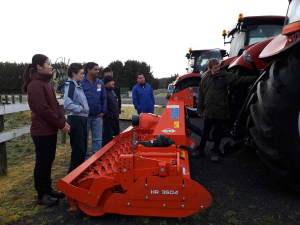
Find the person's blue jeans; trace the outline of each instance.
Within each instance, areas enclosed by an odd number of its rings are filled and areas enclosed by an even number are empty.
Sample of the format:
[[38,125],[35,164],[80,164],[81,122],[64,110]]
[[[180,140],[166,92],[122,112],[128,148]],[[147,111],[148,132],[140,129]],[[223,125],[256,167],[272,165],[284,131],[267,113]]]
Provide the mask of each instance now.
[[[87,118],[87,132],[88,130],[87,140],[89,140],[89,133],[91,129],[92,137],[92,154],[96,153],[98,151],[102,148],[102,133],[103,121],[101,117],[98,117],[93,119],[91,118]],[[87,145],[87,150],[85,160],[87,160],[90,156],[89,149]],[[87,144],[88,146],[88,143]]]

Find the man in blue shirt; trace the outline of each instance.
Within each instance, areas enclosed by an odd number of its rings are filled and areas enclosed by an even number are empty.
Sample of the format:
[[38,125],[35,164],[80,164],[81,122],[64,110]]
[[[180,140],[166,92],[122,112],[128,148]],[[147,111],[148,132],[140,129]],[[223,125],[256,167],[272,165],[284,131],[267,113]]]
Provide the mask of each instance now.
[[[81,82],[82,87],[87,99],[89,108],[89,113],[87,121],[88,137],[91,129],[92,137],[92,148],[93,154],[102,148],[102,129],[103,123],[102,119],[106,113],[107,109],[107,100],[105,88],[103,82],[97,78],[99,71],[99,65],[93,62],[90,62],[85,65],[85,76]],[[87,160],[90,156],[89,152],[89,148],[87,148],[86,157]],[[89,136],[88,139],[89,141]]]
[[138,113],[138,114],[143,113],[154,113],[154,109],[155,101],[152,88],[150,84],[146,83],[145,80],[144,76],[142,73],[138,73],[137,78],[137,82],[139,83],[135,85],[132,90],[132,97],[134,106]]

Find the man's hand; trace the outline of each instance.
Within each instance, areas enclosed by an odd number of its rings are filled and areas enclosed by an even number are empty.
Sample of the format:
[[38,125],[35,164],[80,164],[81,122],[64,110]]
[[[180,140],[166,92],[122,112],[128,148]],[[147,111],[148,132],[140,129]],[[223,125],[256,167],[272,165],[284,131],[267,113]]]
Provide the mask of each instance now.
[[104,113],[100,113],[100,114],[96,116],[99,117],[103,118],[105,115]]
[[61,132],[70,132],[70,127],[66,122],[65,125],[63,129],[61,129]]
[[203,116],[203,114],[197,114],[199,115],[197,116],[202,118]]

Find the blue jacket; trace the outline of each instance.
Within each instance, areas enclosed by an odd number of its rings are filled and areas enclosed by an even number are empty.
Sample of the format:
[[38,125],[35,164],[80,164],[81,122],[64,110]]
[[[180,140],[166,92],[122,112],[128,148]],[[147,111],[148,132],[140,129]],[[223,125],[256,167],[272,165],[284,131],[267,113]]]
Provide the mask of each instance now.
[[101,113],[102,113],[106,114],[107,110],[107,98],[106,94],[105,87],[102,81],[96,78],[93,82],[94,83],[90,83],[86,77],[86,75],[81,82],[82,87],[88,102],[89,109],[89,113],[88,117],[91,118],[95,118]]
[[154,109],[155,101],[152,88],[150,84],[146,83],[145,84],[145,88],[138,84],[135,85],[132,90],[132,97],[134,106],[138,113],[138,114],[143,113],[154,113]]
[[65,109],[69,111],[71,115],[75,115],[87,117],[89,113],[89,109],[87,100],[83,90],[80,84],[76,83],[73,79],[69,79],[68,80],[65,84],[64,89],[64,100],[65,98],[64,105]]

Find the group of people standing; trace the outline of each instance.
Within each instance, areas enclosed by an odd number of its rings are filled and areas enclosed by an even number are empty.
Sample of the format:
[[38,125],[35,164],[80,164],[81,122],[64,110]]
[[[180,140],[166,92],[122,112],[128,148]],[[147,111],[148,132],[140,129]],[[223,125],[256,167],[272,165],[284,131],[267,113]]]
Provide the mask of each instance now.
[[[90,153],[88,144],[90,130],[92,135],[92,154],[94,154],[113,139],[113,137],[120,133],[119,122],[119,115],[121,111],[120,85],[113,76],[113,70],[108,67],[104,69],[104,77],[103,81],[97,78],[99,74],[99,65],[93,62],[89,62],[84,66],[79,63],[73,63],[69,65],[67,73],[68,77],[67,81],[60,85],[59,90],[63,92],[64,96],[64,107],[69,113],[67,120],[61,109],[57,100],[54,88],[50,82],[52,78],[52,67],[48,57],[41,54],[36,54],[24,72],[23,79],[24,79],[23,92],[27,93],[29,106],[31,111],[31,126],[30,133],[35,146],[36,160],[34,171],[34,182],[35,188],[38,194],[38,203],[42,205],[53,206],[58,204],[58,199],[64,197],[63,193],[53,190],[51,184],[51,170],[53,162],[55,158],[58,129],[62,132],[68,132],[70,136],[70,144],[72,149],[71,160],[68,172],[69,174],[90,157]],[[154,97],[152,89],[150,85],[146,83],[143,74],[139,73],[137,77],[138,84],[133,89],[133,101],[138,113],[154,113]]]
[[35,188],[38,193],[38,203],[44,205],[53,206],[58,204],[58,199],[64,197],[63,193],[53,190],[51,184],[51,168],[55,158],[58,130],[69,133],[70,137],[70,142],[72,150],[70,166],[68,172],[70,173],[91,156],[88,147],[89,132],[91,131],[92,135],[92,154],[96,153],[103,146],[112,140],[114,136],[119,134],[119,114],[121,110],[120,88],[117,82],[113,77],[113,71],[109,68],[104,69],[105,76],[102,82],[97,77],[99,74],[99,68],[98,64],[91,62],[87,63],[84,68],[82,64],[76,63],[72,63],[69,67],[67,73],[68,79],[61,87],[65,96],[64,107],[69,113],[67,120],[63,113],[56,98],[55,90],[50,81],[52,78],[52,67],[47,56],[41,54],[37,54],[32,57],[32,62],[26,69],[23,77],[24,81],[23,90],[28,96],[28,101],[31,111],[31,119],[32,121],[30,133],[35,146],[36,158],[36,162],[34,172],[34,182]]
[[[23,90],[28,96],[28,102],[30,107],[32,123],[30,133],[35,146],[36,160],[34,171],[34,182],[35,188],[38,193],[38,203],[47,206],[58,205],[58,199],[64,197],[63,193],[53,190],[51,184],[51,168],[55,158],[58,130],[69,133],[72,152],[68,174],[74,170],[90,157],[88,143],[90,130],[92,135],[92,155],[98,151],[120,133],[119,122],[119,115],[121,111],[120,84],[113,78],[113,70],[108,67],[104,69],[104,81],[98,80],[99,65],[91,61],[84,66],[76,62],[70,65],[67,72],[68,80],[61,85],[65,98],[64,107],[69,113],[67,120],[60,107],[54,89],[50,82],[52,78],[52,66],[47,56],[40,54],[36,54],[26,69],[23,76],[24,81]],[[199,85],[199,92],[197,113],[199,117],[204,117],[204,134],[209,137],[211,129],[215,128],[213,133],[214,143],[211,160],[218,163],[221,152],[219,148],[222,137],[222,129],[224,121],[230,117],[227,86],[248,85],[254,82],[258,78],[232,74],[220,68],[218,59],[211,59],[208,64],[210,69]],[[155,98],[151,86],[146,82],[143,73],[137,73],[137,82],[132,91],[132,98],[134,106],[138,113],[154,113]],[[192,156],[199,157],[203,156],[207,139],[204,136]]]
[[[116,81],[113,77],[113,71],[109,68],[105,68],[104,71],[105,75],[103,81],[99,80],[97,77],[99,74],[99,65],[93,62],[90,62],[85,65],[85,69],[80,63],[72,63],[68,69],[68,75],[69,79],[63,84],[64,102],[64,107],[69,113],[67,121],[70,126],[70,142],[72,149],[71,161],[68,173],[72,172],[77,167],[90,157],[88,144],[90,130],[92,135],[92,155],[98,151],[105,145],[112,140],[114,136],[119,134],[119,114],[121,110],[119,102],[121,102],[119,87],[115,87]],[[114,124],[112,127],[108,121]]]

